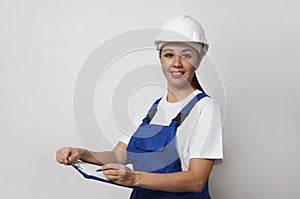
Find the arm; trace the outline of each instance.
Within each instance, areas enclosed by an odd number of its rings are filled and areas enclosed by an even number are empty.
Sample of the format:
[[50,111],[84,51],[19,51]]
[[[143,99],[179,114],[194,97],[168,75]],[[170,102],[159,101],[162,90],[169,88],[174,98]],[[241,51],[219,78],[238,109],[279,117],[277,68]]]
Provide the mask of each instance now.
[[206,182],[213,167],[214,160],[195,158],[190,160],[188,171],[177,172],[173,173],[163,174],[142,172],[138,172],[130,171],[120,165],[112,164],[108,164],[101,167],[105,170],[104,173],[107,178],[117,183],[128,186],[135,186],[149,189],[165,191],[172,192],[201,192]]
[[127,145],[121,142],[120,141],[112,151],[96,152],[90,151],[86,149],[79,148],[63,147],[56,152],[56,158],[57,162],[64,164],[68,164],[75,161],[79,159],[85,162],[88,162],[92,164],[102,165],[104,164],[113,162],[114,163],[118,163],[126,160],[127,158],[126,151]]

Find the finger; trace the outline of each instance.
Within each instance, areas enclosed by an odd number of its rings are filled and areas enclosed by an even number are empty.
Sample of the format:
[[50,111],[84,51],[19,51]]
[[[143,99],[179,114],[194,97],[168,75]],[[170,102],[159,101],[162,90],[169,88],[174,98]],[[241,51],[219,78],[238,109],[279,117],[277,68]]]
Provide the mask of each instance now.
[[57,150],[56,155],[56,159],[58,163],[62,164],[63,163],[63,159],[62,154],[63,148],[59,148],[61,149]]
[[60,154],[59,150],[57,150],[56,153],[56,160],[59,164],[60,162],[60,156],[59,158]]
[[62,163],[64,164],[68,164],[69,163],[68,158],[70,156],[71,152],[71,148],[67,147],[64,147],[62,150],[61,154],[62,158]]
[[69,162],[73,162],[76,161],[79,157],[79,152],[78,151],[74,151],[69,154],[71,155],[67,157],[67,161]]
[[120,182],[120,177],[118,176],[107,176],[105,177],[109,180],[117,183],[118,182]]
[[116,183],[119,184],[131,186],[133,185],[133,181],[132,180],[133,178],[129,175],[128,174],[126,171],[122,170],[107,170],[102,173],[107,173],[107,175],[105,175],[107,179]]
[[107,163],[109,164],[102,165],[102,169],[105,170],[125,170],[125,166],[120,164],[114,163]]
[[104,170],[103,173],[105,176],[120,176],[121,175],[120,170],[110,169],[106,170]]
[[120,182],[124,181],[125,175],[121,173],[120,174],[120,170],[107,170],[103,172],[103,173],[107,179],[112,181],[116,183],[120,183]]

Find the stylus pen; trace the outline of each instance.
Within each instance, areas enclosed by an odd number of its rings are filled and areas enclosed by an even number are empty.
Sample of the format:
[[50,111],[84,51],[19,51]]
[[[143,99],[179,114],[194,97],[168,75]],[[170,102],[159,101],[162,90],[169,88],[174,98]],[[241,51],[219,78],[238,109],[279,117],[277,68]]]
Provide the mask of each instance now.
[[[136,160],[127,160],[129,161],[125,161],[118,164],[121,164],[125,166],[132,163],[138,161]],[[97,168],[96,172],[100,172],[103,171],[102,167],[98,169]]]
[[100,172],[103,171],[102,168],[100,168],[96,170],[96,172]]

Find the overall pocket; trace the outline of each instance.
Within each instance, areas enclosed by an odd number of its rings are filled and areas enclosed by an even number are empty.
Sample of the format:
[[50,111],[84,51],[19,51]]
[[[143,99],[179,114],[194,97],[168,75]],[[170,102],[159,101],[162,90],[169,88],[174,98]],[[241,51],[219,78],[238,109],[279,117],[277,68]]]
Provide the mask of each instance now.
[[145,152],[163,151],[164,151],[166,144],[167,146],[168,137],[161,137],[155,136],[157,137],[152,137],[151,139],[147,138],[137,138],[134,143],[136,148],[142,152],[144,151]]
[[148,124],[150,125],[140,127],[137,131],[133,136],[134,142],[134,146],[139,150],[147,152],[159,151],[163,151],[165,147],[170,141],[174,139],[175,135],[175,129],[168,126],[164,126],[158,125]]

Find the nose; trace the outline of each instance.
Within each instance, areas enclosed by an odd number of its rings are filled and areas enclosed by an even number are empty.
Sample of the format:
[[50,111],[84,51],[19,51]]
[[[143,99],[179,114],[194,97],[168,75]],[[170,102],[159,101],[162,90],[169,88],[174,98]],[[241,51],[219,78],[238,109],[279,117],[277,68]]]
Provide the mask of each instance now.
[[179,68],[177,67],[182,67],[182,57],[179,55],[174,55],[173,63],[173,67]]

